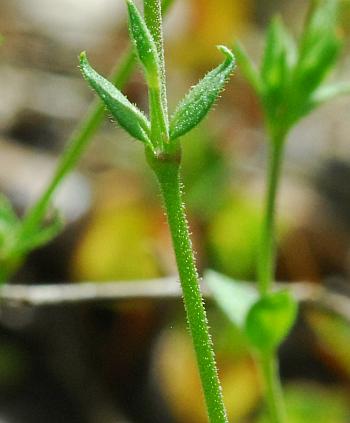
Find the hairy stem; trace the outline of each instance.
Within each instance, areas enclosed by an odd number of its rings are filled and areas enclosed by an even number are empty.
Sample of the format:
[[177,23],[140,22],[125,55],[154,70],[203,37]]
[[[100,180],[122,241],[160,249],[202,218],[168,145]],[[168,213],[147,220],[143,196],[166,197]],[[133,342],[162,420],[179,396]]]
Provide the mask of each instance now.
[[174,154],[168,157],[154,158],[149,160],[155,172],[160,185],[170,230],[183,293],[183,299],[186,312],[188,325],[193,342],[209,418],[210,423],[228,423],[217,371],[211,338],[209,332],[207,319],[202,296],[200,291],[199,280],[190,238],[189,230],[185,214],[185,210],[182,198],[179,161]]

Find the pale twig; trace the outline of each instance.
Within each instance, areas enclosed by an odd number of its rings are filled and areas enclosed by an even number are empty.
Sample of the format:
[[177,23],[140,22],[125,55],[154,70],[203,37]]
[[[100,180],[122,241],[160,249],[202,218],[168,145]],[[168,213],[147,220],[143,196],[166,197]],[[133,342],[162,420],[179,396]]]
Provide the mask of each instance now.
[[[164,278],[135,281],[101,282],[68,283],[37,285],[26,285],[14,284],[0,287],[0,300],[3,305],[10,306],[52,306],[94,302],[137,300],[147,299],[152,300],[168,300],[181,298],[181,290],[176,275]],[[295,283],[278,283],[278,288],[284,287],[290,289],[298,300],[302,303],[311,303],[340,316],[350,322],[350,298],[346,296],[330,290],[322,285],[306,282],[297,282]],[[203,293],[205,297],[211,298],[210,292],[203,282]]]

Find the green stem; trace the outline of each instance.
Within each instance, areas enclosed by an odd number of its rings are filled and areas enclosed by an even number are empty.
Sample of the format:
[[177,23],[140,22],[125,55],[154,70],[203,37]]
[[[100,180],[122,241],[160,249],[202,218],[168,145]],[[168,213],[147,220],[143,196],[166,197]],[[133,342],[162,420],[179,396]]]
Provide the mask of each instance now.
[[144,0],[144,16],[146,24],[152,36],[157,48],[160,72],[158,83],[154,86],[149,83],[148,85],[151,122],[151,131],[153,144],[158,146],[159,151],[163,151],[165,145],[169,143],[168,134],[168,111],[167,106],[166,83],[165,68],[164,49],[162,25],[162,17],[161,0]]
[[164,46],[162,26],[162,10],[168,5],[165,3],[161,4],[160,0],[144,0],[144,15],[146,24],[154,40],[156,45],[159,58],[159,63],[161,71],[160,73],[161,85],[161,99],[165,115],[166,116],[168,115],[167,106],[166,82],[165,65],[164,50]]
[[275,353],[266,353],[261,356],[259,360],[265,392],[265,396],[268,407],[270,419],[270,423],[286,423],[286,414],[284,401],[278,366],[278,360],[276,357]]
[[[272,137],[269,147],[268,166],[268,177],[262,228],[258,259],[258,278],[260,294],[262,298],[270,292],[274,280],[275,264],[276,259],[275,242],[276,235],[275,230],[276,200],[278,189],[283,157],[283,152],[285,141],[285,134],[281,134]],[[262,378],[264,382],[265,388],[266,399],[270,417],[272,423],[285,423],[286,419],[286,414],[282,390],[278,368],[278,360],[276,351],[269,353],[261,353],[261,358],[259,362],[261,369]]]
[[272,140],[269,144],[268,171],[268,177],[267,188],[262,226],[261,236],[258,255],[258,277],[259,289],[262,296],[266,295],[270,289],[274,279],[275,263],[275,225],[276,203],[276,196],[280,177],[283,154],[284,140],[284,136],[279,136]]
[[166,155],[156,158],[150,154],[148,158],[160,184],[169,226],[172,238],[182,290],[188,325],[192,338],[210,422],[215,423],[228,423],[217,371],[211,338],[209,332],[207,319],[197,273],[184,206],[182,199],[179,158],[176,154]]

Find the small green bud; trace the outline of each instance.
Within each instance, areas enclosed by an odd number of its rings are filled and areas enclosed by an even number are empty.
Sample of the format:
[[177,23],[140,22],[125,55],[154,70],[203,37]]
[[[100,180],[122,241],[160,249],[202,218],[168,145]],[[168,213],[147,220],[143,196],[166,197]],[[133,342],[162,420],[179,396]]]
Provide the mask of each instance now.
[[179,104],[171,120],[170,127],[170,139],[173,140],[178,138],[188,132],[199,124],[209,111],[217,99],[224,88],[225,84],[235,68],[235,60],[232,51],[224,46],[218,46],[218,49],[226,56],[226,60],[216,68],[211,71],[196,85],[189,91],[185,97]]
[[160,83],[160,72],[159,59],[156,45],[150,32],[143,18],[132,0],[126,0],[129,18],[129,30],[136,49],[137,53],[145,71],[146,77],[149,87],[159,87]]
[[278,348],[281,343],[288,334],[294,323],[297,315],[297,303],[288,291],[282,291],[269,294],[257,301],[251,308],[247,315],[245,325],[245,331],[252,345],[262,352],[271,352]]
[[87,59],[85,52],[80,54],[80,68],[83,75],[89,84],[96,92],[104,103],[108,110],[120,125],[122,127],[133,137],[147,144],[150,144],[149,138],[150,136],[150,125],[147,119],[141,111],[135,106],[111,83],[96,72],[90,65]]

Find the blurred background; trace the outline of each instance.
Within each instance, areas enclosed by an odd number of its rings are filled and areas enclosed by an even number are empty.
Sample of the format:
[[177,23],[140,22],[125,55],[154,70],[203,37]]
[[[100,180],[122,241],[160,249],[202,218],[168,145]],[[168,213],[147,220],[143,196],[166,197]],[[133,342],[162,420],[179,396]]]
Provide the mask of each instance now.
[[[33,308],[1,306],[0,313],[0,423],[107,423],[118,422],[201,423],[206,421],[197,375],[180,300],[152,300]],[[29,0],[0,0],[0,32],[5,38],[0,50],[0,190],[9,197],[20,215],[32,203],[46,185],[67,139],[92,102],[93,95],[79,74],[77,56],[86,49],[93,67],[106,76],[128,45],[125,6],[122,0]],[[60,190],[54,201],[66,220],[64,231],[53,243],[33,253],[12,281],[31,284],[92,281],[101,282],[152,279],[177,273],[155,179],[146,166],[143,149],[106,118],[76,170]],[[238,70],[216,107],[200,127],[185,137],[183,169],[186,202],[200,272],[209,267],[237,279],[254,281],[257,244],[264,187],[266,142],[259,103]],[[278,280],[311,282],[325,287],[347,303],[350,293],[350,98],[342,98],[313,113],[294,130],[289,139],[279,201]],[[166,54],[169,106],[172,111],[189,87],[222,59],[214,45],[231,45],[238,37],[259,63],[267,23],[273,14],[280,13],[294,33],[299,34],[308,4],[307,0],[244,0],[176,0],[165,21]],[[350,314],[331,312],[318,302],[302,306],[299,320],[281,351],[281,368],[291,423],[350,423]],[[242,423],[263,422],[259,377],[242,338],[211,303],[209,314],[227,406],[231,420]],[[343,0],[339,29],[345,40],[344,56],[332,78],[350,80],[349,32],[350,1]],[[137,70],[124,90],[131,100],[147,111],[147,95],[142,74]]]

